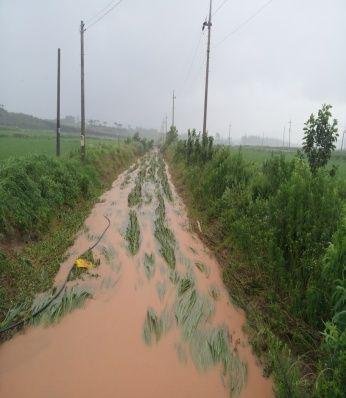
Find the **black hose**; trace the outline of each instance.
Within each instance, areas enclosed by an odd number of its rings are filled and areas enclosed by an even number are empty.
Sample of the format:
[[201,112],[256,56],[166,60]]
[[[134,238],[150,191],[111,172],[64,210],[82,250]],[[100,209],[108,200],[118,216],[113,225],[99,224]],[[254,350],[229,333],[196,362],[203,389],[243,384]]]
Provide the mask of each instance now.
[[[58,298],[64,289],[68,280],[73,269],[73,266],[72,266],[64,282],[61,287],[53,297],[41,308],[26,318],[23,319],[19,321],[0,330],[0,335],[1,335],[6,332],[22,326],[30,320],[34,318],[48,308],[52,303],[52,302]],[[111,224],[111,223],[110,219],[106,216],[104,216],[108,223],[107,227],[105,229],[101,235],[95,243],[82,254],[84,254],[94,249],[100,242],[109,228]]]

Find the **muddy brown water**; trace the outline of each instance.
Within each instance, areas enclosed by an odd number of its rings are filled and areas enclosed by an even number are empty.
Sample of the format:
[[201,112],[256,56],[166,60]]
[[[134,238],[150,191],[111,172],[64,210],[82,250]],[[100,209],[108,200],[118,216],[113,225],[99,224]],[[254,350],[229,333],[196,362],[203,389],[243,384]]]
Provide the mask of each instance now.
[[[130,255],[125,237],[129,211],[127,198],[139,169],[122,174],[94,208],[69,251],[67,259],[56,278],[57,285],[64,279],[74,261],[83,253],[102,232],[107,224],[105,214],[111,219],[111,225],[104,237],[93,253],[102,263],[93,273],[96,277],[70,283],[89,283],[94,289],[94,297],[86,301],[84,306],[69,313],[56,325],[45,327],[32,327],[0,346],[0,398],[74,398],[81,397],[116,398],[156,398],[231,397],[222,374],[221,365],[210,366],[205,370],[198,369],[190,354],[188,343],[183,340],[180,328],[174,323],[167,333],[156,343],[146,344],[143,337],[143,325],[148,309],[152,308],[159,313],[164,310],[171,311],[176,299],[176,289],[169,277],[168,265],[160,254],[159,247],[154,235],[154,224],[156,203],[154,183],[147,178],[143,185],[143,202],[136,210],[140,227],[140,248],[137,256]],[[229,345],[235,357],[246,366],[245,383],[238,396],[242,398],[273,397],[271,380],[264,378],[242,329],[245,322],[244,313],[232,305],[221,280],[220,268],[216,260],[195,234],[190,230],[185,208],[169,178],[174,201],[165,200],[167,224],[174,234],[176,241],[176,267],[181,273],[188,266],[193,273],[199,292],[208,294],[212,289],[217,292],[217,299],[212,299],[215,310],[205,326],[210,327],[224,325],[229,331]],[[154,275],[149,279],[143,267],[145,253],[155,255]],[[195,264],[202,264],[205,269],[200,270]],[[126,184],[129,174],[131,178],[130,184]]]

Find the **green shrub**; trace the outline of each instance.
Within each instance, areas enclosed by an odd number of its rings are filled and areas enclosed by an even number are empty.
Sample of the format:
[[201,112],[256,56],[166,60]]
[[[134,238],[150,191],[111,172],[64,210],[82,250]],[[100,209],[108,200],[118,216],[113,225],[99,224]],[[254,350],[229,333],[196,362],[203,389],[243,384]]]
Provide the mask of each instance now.
[[322,347],[323,359],[320,364],[320,374],[316,382],[317,395],[321,397],[331,397],[340,398],[345,396],[346,376],[346,282],[345,273],[346,275],[346,219],[345,217],[339,229],[334,236],[324,258],[324,266],[322,275],[323,279],[323,290],[325,297],[324,302],[327,311],[332,313],[331,320],[327,322],[324,330]]
[[[346,219],[342,224],[343,204],[346,198],[345,184],[340,181],[337,174],[322,169],[311,171],[308,163],[299,156],[287,161],[283,156],[272,156],[259,166],[244,160],[240,152],[235,154],[224,148],[214,149],[210,160],[203,163],[196,154],[200,150],[201,144],[195,132],[190,132],[188,141],[176,143],[173,159],[175,167],[180,170],[198,213],[212,229],[213,243],[223,248],[230,256],[235,255],[244,265],[240,268],[245,274],[239,276],[236,268],[230,269],[228,273],[236,273],[239,279],[246,278],[243,291],[249,300],[258,300],[265,313],[269,328],[274,335],[279,336],[278,345],[282,339],[295,354],[307,355],[314,363],[314,371],[318,368],[318,358],[325,358],[320,367],[323,371],[318,386],[321,397],[339,397],[345,383],[342,372],[345,367],[346,288],[345,284],[346,258]],[[299,376],[302,368],[293,365],[272,348],[270,352],[279,396],[300,396],[309,383],[311,389],[313,377],[300,380]],[[319,349],[323,330],[325,338]]]
[[320,376],[319,374],[316,385],[317,397],[325,397],[342,398],[345,396],[346,376],[346,330],[341,331],[339,327],[334,322],[327,322],[324,334],[324,340],[322,346],[323,354],[325,358],[321,365]]
[[[16,314],[11,309],[21,308],[23,304],[30,303],[36,294],[49,289],[64,257],[67,249],[73,242],[73,238],[83,223],[98,196],[111,184],[122,169],[129,166],[137,157],[146,151],[143,141],[137,142],[130,140],[128,144],[107,143],[89,148],[84,163],[80,161],[78,151],[64,158],[54,159],[44,156],[30,156],[23,158],[10,159],[0,162],[0,238],[4,253],[0,252],[0,324],[8,313]],[[12,237],[16,239],[16,245],[7,244]]]
[[34,237],[41,232],[45,231],[58,210],[64,207],[73,207],[77,201],[91,197],[101,186],[105,179],[120,167],[134,157],[135,153],[142,154],[144,150],[142,143],[132,143],[122,146],[121,150],[111,145],[107,146],[103,145],[96,146],[88,151],[86,161],[82,164],[77,153],[71,154],[69,158],[55,159],[42,155],[36,155],[23,158],[13,158],[0,162],[0,238],[10,238],[19,234]]

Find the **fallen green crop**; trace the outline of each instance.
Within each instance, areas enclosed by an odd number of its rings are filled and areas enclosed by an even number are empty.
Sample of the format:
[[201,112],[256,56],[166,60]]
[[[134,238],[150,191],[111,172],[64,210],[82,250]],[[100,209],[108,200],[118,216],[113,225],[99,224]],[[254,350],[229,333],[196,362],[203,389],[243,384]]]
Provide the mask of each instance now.
[[146,252],[143,264],[144,266],[145,273],[147,277],[148,280],[152,279],[155,273],[155,258],[153,254],[149,255]]
[[[92,297],[92,291],[88,286],[75,285],[73,286],[66,286],[63,291],[42,313],[35,317],[32,321],[35,325],[42,324],[47,325],[59,322],[62,317],[73,310],[80,307],[84,304],[85,300]],[[31,308],[31,313],[35,313],[45,306],[51,299],[54,294],[54,288],[51,292],[38,295],[35,299]]]
[[171,230],[167,227],[165,217],[165,206],[163,198],[159,192],[158,196],[158,200],[159,204],[156,210],[157,217],[154,223],[155,227],[155,236],[160,244],[160,252],[165,259],[170,268],[174,270],[176,263],[175,253],[174,251],[175,243],[175,238]]
[[158,316],[155,310],[151,308],[149,308],[146,315],[143,328],[143,337],[146,344],[150,345],[154,342],[158,343],[162,337],[170,328],[172,324],[171,319],[167,311],[164,311],[161,316]]
[[128,240],[129,244],[129,249],[132,255],[134,255],[138,253],[140,242],[140,230],[138,221],[137,216],[135,211],[131,210],[129,213],[129,222],[126,233],[126,239]]
[[160,301],[163,301],[164,297],[166,293],[166,286],[165,282],[163,282],[159,281],[156,286],[156,288]]

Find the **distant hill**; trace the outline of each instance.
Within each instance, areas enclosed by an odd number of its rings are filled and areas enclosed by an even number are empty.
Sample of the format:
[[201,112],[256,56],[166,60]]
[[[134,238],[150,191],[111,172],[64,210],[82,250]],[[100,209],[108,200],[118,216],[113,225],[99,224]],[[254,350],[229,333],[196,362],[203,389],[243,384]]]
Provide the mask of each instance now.
[[[0,106],[0,127],[14,128],[40,131],[55,131],[56,125],[55,120],[46,120],[22,113],[9,112]],[[90,124],[90,122],[96,122],[94,121],[89,121],[89,125],[87,125],[87,133],[88,133],[94,136],[107,137],[123,137],[132,136],[137,132],[144,137],[152,139],[159,139],[159,133],[154,129],[145,129],[140,127],[132,128],[133,127],[126,128],[119,125],[116,127],[112,127],[104,125],[98,125],[94,123]],[[65,118],[61,119],[61,132],[76,134],[80,134],[80,128],[79,123],[71,123],[70,116]]]
[[9,112],[2,108],[0,108],[0,126],[5,127],[18,128],[22,129],[43,130],[54,130],[54,126],[53,122],[40,119],[33,116],[21,113],[17,113]]

